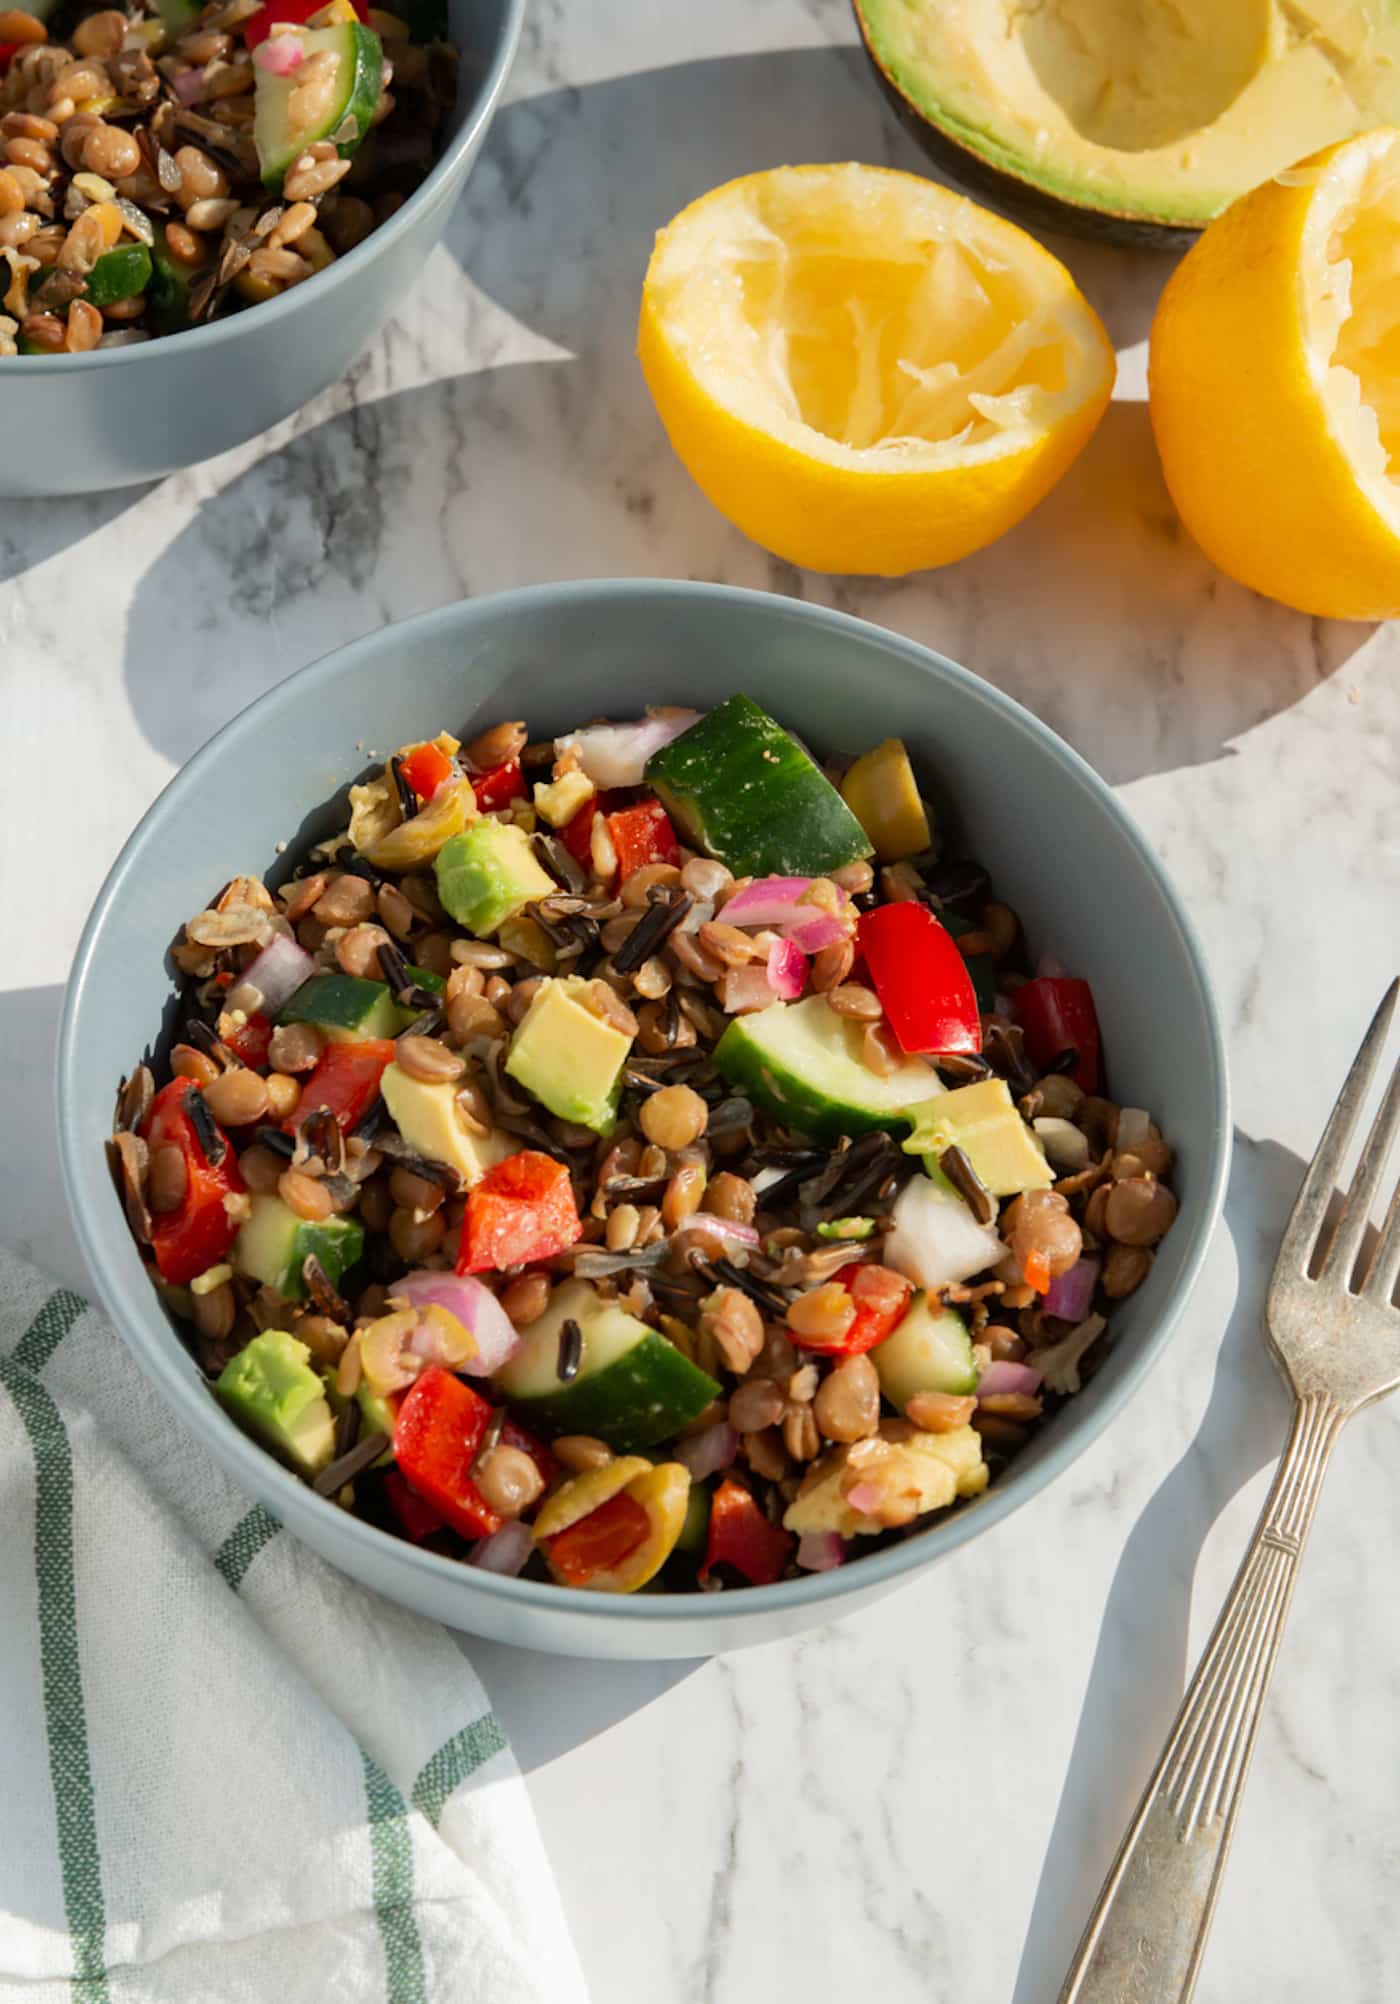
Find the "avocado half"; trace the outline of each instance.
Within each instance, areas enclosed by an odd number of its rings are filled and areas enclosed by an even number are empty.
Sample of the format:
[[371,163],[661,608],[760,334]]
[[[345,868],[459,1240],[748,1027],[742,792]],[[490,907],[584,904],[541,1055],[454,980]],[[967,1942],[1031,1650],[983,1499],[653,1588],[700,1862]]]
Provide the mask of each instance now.
[[1208,0],[1038,0],[851,0],[866,51],[894,108],[937,165],[1017,218],[1093,238],[1160,249],[1183,247],[1236,197],[1323,146],[1377,125],[1400,123],[1400,0]]

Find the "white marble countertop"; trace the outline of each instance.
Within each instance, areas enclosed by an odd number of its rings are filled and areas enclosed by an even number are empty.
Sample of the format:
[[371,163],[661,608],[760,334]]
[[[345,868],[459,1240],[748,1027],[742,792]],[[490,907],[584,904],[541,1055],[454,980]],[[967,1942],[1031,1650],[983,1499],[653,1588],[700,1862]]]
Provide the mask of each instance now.
[[[1143,395],[1143,343],[1165,260],[1061,244],[1124,358],[1117,400],[1077,468],[1027,523],[981,557],[904,583],[831,583],[773,563],[713,515],[669,453],[632,358],[634,307],[653,230],[695,193],[734,174],[780,161],[853,157],[919,166],[863,71],[844,0],[613,0],[607,9],[536,0],[509,98],[444,248],[347,382],[251,448],[154,487],[69,503],[0,504],[0,910],[0,1046],[5,1064],[0,1236],[82,1285],[51,1142],[49,1063],[59,995],[84,913],[117,847],[174,767],[232,712],[296,666],[371,627],[466,593],[568,575],[649,574],[725,579],[823,599],[940,646],[1053,722],[1119,789],[1178,879],[1203,933],[1230,1037],[1239,1135],[1226,1221],[1176,1343],[1132,1408],[1049,1494],[870,1613],[797,1642],[695,1667],[577,1665],[472,1647],[520,1752],[598,2004],[651,1996],[697,2004],[878,1995],[884,2004],[1047,2004],[1235,1564],[1286,1425],[1286,1401],[1258,1339],[1258,1303],[1274,1240],[1354,1044],[1393,967],[1400,897],[1400,634],[1297,618],[1214,574],[1177,525],[1156,469]],[[1400,1906],[1400,1619],[1393,1585],[1400,1530],[1400,1407],[1381,1407],[1350,1430],[1328,1484],[1262,1736],[1199,1998],[1365,2004],[1391,1997]]]

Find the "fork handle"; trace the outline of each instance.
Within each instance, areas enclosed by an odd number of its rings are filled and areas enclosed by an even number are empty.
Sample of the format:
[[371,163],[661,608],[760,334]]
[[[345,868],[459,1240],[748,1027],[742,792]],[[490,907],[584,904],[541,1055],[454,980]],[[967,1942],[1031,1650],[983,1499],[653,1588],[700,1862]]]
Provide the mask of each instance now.
[[1086,1928],[1057,2004],[1188,2004],[1194,1992],[1252,1749],[1303,1549],[1328,1461],[1345,1416],[1328,1397],[1313,1393],[1300,1400],[1289,1440],[1245,1558]]

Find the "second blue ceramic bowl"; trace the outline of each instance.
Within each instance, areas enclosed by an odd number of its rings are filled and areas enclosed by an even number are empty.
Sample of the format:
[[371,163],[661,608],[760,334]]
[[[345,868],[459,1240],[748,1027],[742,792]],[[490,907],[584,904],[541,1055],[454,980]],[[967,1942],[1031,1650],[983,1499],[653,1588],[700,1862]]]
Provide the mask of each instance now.
[[276,299],[197,328],[135,346],[84,354],[0,359],[0,497],[53,497],[129,486],[186,468],[246,442],[278,423],[338,380],[408,291],[437,242],[481,148],[519,41],[526,0],[447,0],[451,36],[461,53],[459,95],[442,156],[397,214],[323,273]]
[[[1101,779],[1034,716],[960,667],[907,640],[836,613],[774,596],[691,583],[615,582],[542,586],[447,607],[375,633],[301,671],[251,705],[189,762],[148,812],[116,862],[91,915],[72,971],[61,1032],[58,1082],[61,1147],[68,1194],[96,1285],[119,1330],[177,1413],[241,1485],[317,1551],[357,1579],[430,1617],[513,1644],[599,1657],[692,1657],[782,1636],[860,1607],[1030,1502],[1115,1420],[1125,1461],[1150,1412],[1135,1394],[1163,1349],[1195,1277],[1220,1208],[1228,1164],[1230,1127],[1223,1041],[1198,942],[1161,864]],[[464,736],[506,717],[524,717],[539,736],[602,713],[626,718],[654,702],[704,705],[745,690],[816,748],[852,752],[899,734],[957,813],[967,840],[1026,923],[1033,949],[1051,951],[1094,984],[1115,1097],[1151,1109],[1177,1150],[1180,1214],[1143,1288],[1118,1308],[1108,1361],[982,1498],[910,1539],[830,1572],[765,1588],[711,1595],[609,1597],[494,1576],[422,1550],[359,1521],[314,1494],[238,1430],[217,1405],[150,1287],[107,1174],[103,1150],[116,1085],[157,1034],[172,997],[165,952],[180,923],[235,873],[268,870],[282,841],[314,841],[330,830],[325,803],[373,754],[447,727]]]

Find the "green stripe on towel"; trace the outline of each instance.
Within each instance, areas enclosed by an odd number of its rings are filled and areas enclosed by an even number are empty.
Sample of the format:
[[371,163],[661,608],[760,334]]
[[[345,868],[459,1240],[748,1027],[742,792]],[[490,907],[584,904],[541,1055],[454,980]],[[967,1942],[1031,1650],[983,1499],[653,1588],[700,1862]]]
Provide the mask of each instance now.
[[231,1589],[237,1592],[252,1563],[281,1528],[280,1524],[262,1504],[253,1507],[236,1525],[215,1553],[213,1563]]
[[462,1729],[437,1750],[421,1770],[412,1790],[413,1806],[437,1829],[445,1804],[456,1788],[488,1759],[506,1747],[506,1737],[494,1714],[488,1712]]
[[412,1843],[406,1801],[388,1775],[362,1750],[370,1830],[373,1899],[385,1955],[387,1977],[386,2004],[426,2004],[426,1985],[421,1942],[414,1910]]
[[[71,1449],[62,1419],[48,1392],[27,1372],[37,1364],[19,1367],[17,1357],[0,1366],[0,1383],[6,1386],[27,1433],[34,1457],[36,1480],[35,1562],[44,1708],[65,1913],[73,1942],[73,2004],[108,2004],[104,1902],[77,1635],[73,1532],[73,1469]],[[85,1305],[75,1296],[53,1296],[22,1342],[31,1358],[44,1362]]]
[[86,1308],[88,1303],[70,1290],[58,1289],[48,1299],[16,1347],[9,1361],[14,1367],[34,1373],[40,1372]]

